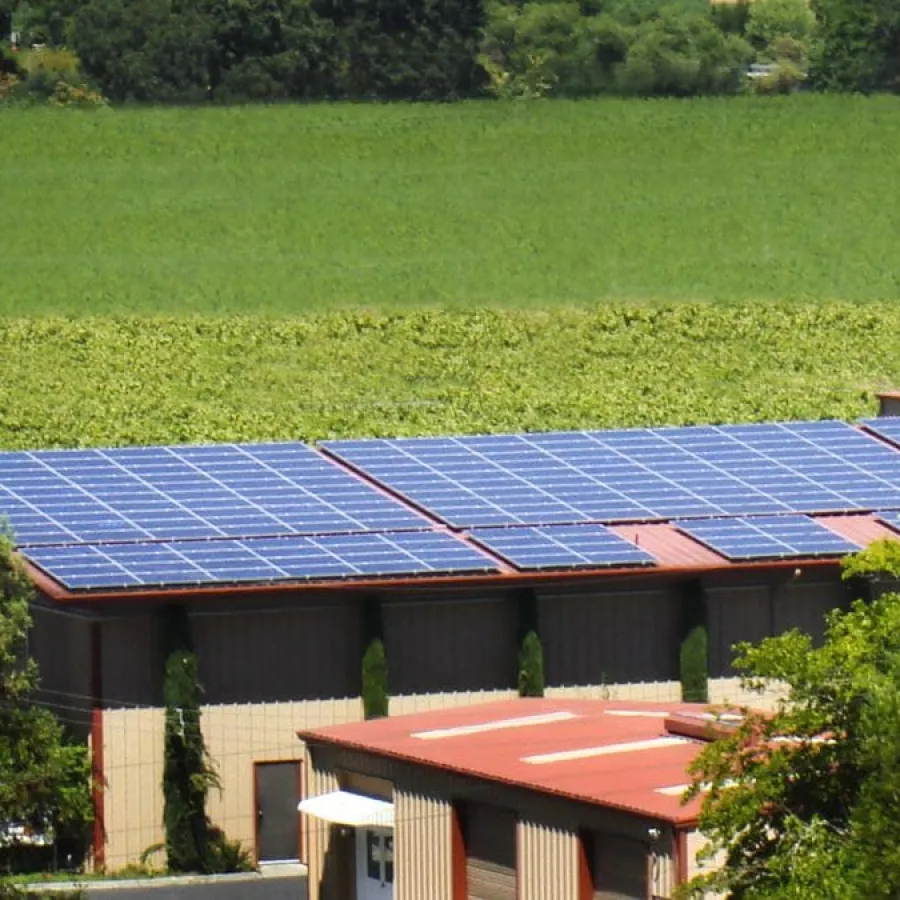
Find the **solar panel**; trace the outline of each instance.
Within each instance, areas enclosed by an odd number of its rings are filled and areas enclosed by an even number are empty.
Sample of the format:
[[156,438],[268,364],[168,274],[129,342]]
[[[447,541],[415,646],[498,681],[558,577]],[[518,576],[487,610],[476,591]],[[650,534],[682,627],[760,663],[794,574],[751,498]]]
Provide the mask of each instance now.
[[437,438],[326,442],[329,452],[457,528],[597,522],[603,523],[725,516],[854,511],[900,506],[900,453],[844,422],[813,422]]
[[492,528],[472,530],[469,535],[474,539],[521,570],[533,570],[565,568],[654,565],[655,559],[640,547],[610,531],[602,525],[573,525],[566,526]]
[[900,446],[900,416],[894,416],[892,417],[881,417],[864,420],[860,423],[871,431],[892,442]]
[[900,530],[900,512],[896,511],[882,511],[878,513],[878,518],[895,529]]
[[677,522],[678,527],[684,532],[730,560],[746,560],[801,557],[838,556],[859,551],[859,547],[811,518],[800,515],[744,518],[706,519]]
[[300,536],[196,541],[148,542],[97,545],[39,546],[22,550],[27,559],[69,590],[111,589],[318,581],[322,580],[483,573],[497,571],[497,566],[488,556],[446,533],[434,531],[411,531],[388,534],[366,533],[304,537]]
[[300,443],[280,443],[0,453],[0,517],[7,517],[19,547],[65,543],[195,539],[290,534],[332,533],[427,528],[429,521]]

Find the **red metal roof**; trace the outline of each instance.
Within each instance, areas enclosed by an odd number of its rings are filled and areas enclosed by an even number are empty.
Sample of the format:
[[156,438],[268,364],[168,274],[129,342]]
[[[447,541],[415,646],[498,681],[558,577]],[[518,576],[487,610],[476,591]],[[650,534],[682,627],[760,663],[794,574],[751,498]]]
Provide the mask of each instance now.
[[[685,771],[705,742],[674,734],[666,729],[666,715],[677,713],[698,716],[707,711],[706,705],[522,698],[508,701],[397,716],[300,732],[298,736],[309,742],[327,743],[397,758],[490,781],[501,782],[544,793],[562,795],[583,802],[612,807],[681,825],[696,822],[700,800],[682,806],[680,787],[691,780]],[[572,717],[515,726],[503,725],[506,720],[540,716],[561,717],[568,714]],[[571,753],[590,749],[593,755],[528,761],[530,757]],[[422,738],[421,733],[465,728],[474,729]],[[638,744],[610,753],[609,746]]]
[[900,533],[868,514],[853,514],[851,515],[820,515],[815,517],[816,521],[861,547],[865,547],[875,541],[889,539],[900,540]]
[[623,538],[636,544],[655,557],[659,566],[670,568],[718,568],[730,566],[729,560],[689,537],[672,525],[663,523],[645,524],[611,526],[609,530]]

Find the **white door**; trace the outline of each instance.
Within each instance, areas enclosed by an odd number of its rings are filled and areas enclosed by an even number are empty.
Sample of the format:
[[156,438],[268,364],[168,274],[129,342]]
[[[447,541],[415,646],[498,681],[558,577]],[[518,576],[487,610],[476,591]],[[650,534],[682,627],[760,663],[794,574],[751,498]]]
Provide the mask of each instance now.
[[358,827],[357,832],[357,900],[392,900],[394,875],[393,838],[393,829]]

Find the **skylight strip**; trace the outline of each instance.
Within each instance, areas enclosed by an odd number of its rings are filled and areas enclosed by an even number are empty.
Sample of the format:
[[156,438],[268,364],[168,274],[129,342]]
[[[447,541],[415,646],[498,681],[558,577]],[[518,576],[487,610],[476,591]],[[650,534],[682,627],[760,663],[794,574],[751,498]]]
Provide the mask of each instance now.
[[657,749],[691,743],[688,739],[676,737],[660,737],[639,741],[604,745],[535,755],[521,758],[522,762],[538,765],[569,761],[611,755]]
[[433,740],[451,737],[470,735],[502,730],[549,724],[579,718],[578,714],[567,711],[559,711],[550,713],[536,715],[495,720],[484,723],[423,731],[411,733],[411,737],[426,740]]

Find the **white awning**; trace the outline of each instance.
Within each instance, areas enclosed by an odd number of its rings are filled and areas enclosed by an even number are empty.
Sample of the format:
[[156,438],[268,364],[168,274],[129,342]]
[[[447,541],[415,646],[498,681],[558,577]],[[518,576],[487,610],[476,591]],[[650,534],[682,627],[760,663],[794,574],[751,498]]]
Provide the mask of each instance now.
[[357,827],[366,826],[392,828],[394,824],[394,807],[392,803],[363,795],[345,791],[337,791],[307,799],[298,803],[298,810],[303,813],[329,822]]

